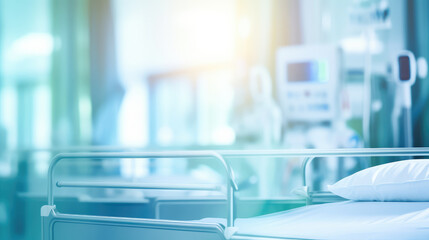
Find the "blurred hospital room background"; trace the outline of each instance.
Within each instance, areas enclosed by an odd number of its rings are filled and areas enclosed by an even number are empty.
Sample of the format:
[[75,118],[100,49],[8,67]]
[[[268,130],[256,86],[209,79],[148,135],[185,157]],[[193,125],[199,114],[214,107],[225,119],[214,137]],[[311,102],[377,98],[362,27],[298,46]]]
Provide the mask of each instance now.
[[[40,239],[40,207],[46,203],[47,173],[51,158],[61,152],[200,150],[283,149],[381,147],[429,147],[429,82],[427,76],[427,60],[429,56],[429,1],[423,0],[61,0],[0,0],[0,239]],[[64,161],[55,174],[72,179],[113,179],[117,181],[145,182],[222,183],[222,172],[216,164],[204,164],[198,159],[168,159],[98,159],[91,161]],[[299,205],[303,203],[292,191],[301,184],[301,159],[279,159],[274,160],[254,159],[236,159],[230,162],[240,186],[240,199],[249,210],[238,215],[251,216],[283,208],[283,203]],[[58,197],[57,204],[66,212],[145,217],[188,218],[177,210],[154,211],[155,199],[165,201],[206,198],[221,202],[222,196],[206,192],[175,192],[151,191],[60,189],[55,192]],[[317,172],[332,172],[332,182],[369,164],[356,158],[341,162],[333,160],[314,164],[312,178],[314,189],[323,188]]]

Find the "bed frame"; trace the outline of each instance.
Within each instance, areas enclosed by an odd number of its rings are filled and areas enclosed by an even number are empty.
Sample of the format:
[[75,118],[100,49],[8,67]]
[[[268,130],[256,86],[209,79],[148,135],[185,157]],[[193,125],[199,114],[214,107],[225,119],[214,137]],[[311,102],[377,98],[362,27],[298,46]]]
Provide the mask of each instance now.
[[[52,159],[48,173],[48,205],[41,207],[42,227],[42,240],[100,239],[107,240],[130,239],[175,239],[179,240],[192,239],[212,240],[241,239],[253,239],[257,240],[280,239],[261,236],[251,236],[236,233],[238,229],[234,226],[235,214],[235,192],[238,191],[233,172],[229,165],[224,158],[279,157],[303,157],[303,186],[307,187],[306,174],[307,167],[314,159],[322,157],[366,157],[399,156],[409,157],[414,156],[429,156],[429,148],[382,148],[378,149],[346,149],[324,150],[265,150],[237,151],[233,150],[217,151],[182,151],[160,152],[82,153],[69,153],[59,154]],[[216,222],[192,221],[180,221],[134,218],[95,216],[60,213],[55,207],[53,191],[54,187],[53,176],[54,169],[58,162],[65,159],[122,158],[133,158],[137,159],[150,158],[197,158],[195,157],[216,160],[221,164],[226,174],[226,196],[227,202],[226,225]],[[219,186],[195,184],[187,185],[179,184],[175,185],[151,184],[119,183],[111,182],[112,183],[68,182],[58,181],[55,186],[65,188],[116,188],[139,189],[186,190],[197,190],[220,191]]]

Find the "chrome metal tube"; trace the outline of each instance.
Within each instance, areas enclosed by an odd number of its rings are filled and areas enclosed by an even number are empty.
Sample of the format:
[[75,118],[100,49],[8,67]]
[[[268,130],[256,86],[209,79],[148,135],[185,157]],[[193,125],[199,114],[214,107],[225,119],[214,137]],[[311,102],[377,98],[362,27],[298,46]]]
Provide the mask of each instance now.
[[235,214],[234,208],[235,200],[235,192],[233,187],[232,186],[228,186],[227,191],[227,209],[228,213],[227,218],[227,227],[232,227],[234,226]]
[[325,157],[329,156],[336,157],[365,157],[388,156],[429,156],[429,147],[419,147],[417,148],[359,148],[345,149],[347,148],[339,149],[310,149],[288,150],[281,149],[265,150],[217,150],[216,152],[226,158],[251,157],[259,157],[263,156],[266,157]]
[[212,184],[162,184],[140,183],[129,183],[107,182],[76,182],[58,181],[56,184],[57,187],[62,188],[107,188],[130,189],[140,189],[163,190],[189,190],[210,191],[220,191],[222,187]]
[[305,158],[302,164],[302,174],[303,186],[305,187],[307,183],[306,182],[306,178],[307,174],[306,176],[307,165],[308,165],[313,161],[315,157],[308,157],[306,158]]

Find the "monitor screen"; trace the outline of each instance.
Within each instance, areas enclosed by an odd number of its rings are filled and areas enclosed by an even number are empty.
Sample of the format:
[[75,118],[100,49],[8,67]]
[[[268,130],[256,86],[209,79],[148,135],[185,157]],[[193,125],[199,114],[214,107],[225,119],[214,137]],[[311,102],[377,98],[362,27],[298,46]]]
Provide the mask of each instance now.
[[306,61],[308,62],[288,63],[287,66],[287,82],[315,82],[322,83],[328,81],[328,65],[326,61]]
[[411,73],[410,72],[410,60],[408,56],[400,56],[399,59],[399,77],[401,81],[405,81],[410,80]]

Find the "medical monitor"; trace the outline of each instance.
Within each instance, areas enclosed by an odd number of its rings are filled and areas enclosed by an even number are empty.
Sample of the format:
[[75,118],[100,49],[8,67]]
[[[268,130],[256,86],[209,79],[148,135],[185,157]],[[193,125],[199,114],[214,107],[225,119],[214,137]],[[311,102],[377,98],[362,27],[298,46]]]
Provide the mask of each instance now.
[[340,68],[340,52],[337,47],[329,45],[317,46],[301,45],[299,46],[290,46],[280,48],[277,53],[276,79],[279,97],[284,115],[284,117],[287,121],[318,122],[333,120],[336,116],[338,107],[340,103],[338,95],[338,87]]

